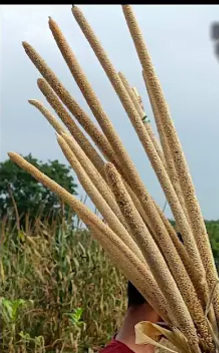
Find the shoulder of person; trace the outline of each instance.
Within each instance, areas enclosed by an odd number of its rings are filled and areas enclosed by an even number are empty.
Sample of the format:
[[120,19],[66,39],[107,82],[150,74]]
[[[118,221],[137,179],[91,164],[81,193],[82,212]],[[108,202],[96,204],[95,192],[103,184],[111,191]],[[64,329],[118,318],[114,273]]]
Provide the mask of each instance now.
[[100,349],[99,353],[134,353],[131,349],[121,342],[116,340],[112,340],[110,343],[101,350]]

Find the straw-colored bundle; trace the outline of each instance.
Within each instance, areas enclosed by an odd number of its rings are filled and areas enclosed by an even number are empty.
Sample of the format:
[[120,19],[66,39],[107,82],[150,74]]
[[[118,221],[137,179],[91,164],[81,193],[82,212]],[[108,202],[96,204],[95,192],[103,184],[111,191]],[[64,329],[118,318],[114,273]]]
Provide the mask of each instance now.
[[[219,322],[219,299],[218,278],[208,237],[187,164],[166,102],[136,19],[130,5],[123,5],[122,9],[142,67],[143,77],[151,104],[160,140],[158,141],[149,123],[144,120],[146,116],[141,98],[136,89],[131,86],[123,73],[117,72],[80,9],[73,5],[72,12],[74,17],[104,70],[120,100],[138,136],[162,187],[170,206],[176,222],[176,226],[183,239],[183,245],[179,240],[175,230],[150,195],[105,111],[63,34],[53,19],[49,18],[49,27],[64,59],[98,124],[95,124],[66,89],[54,73],[31,45],[23,43],[25,51],[43,77],[38,80],[38,87],[65,126],[61,124],[42,103],[36,100],[29,100],[43,115],[56,131],[58,142],[64,154],[77,175],[80,182],[106,222],[104,222],[65,190],[15,153],[8,153],[11,159],[35,178],[56,193],[61,199],[72,207],[104,249],[111,259],[138,289],[150,304],[168,324],[168,330],[149,323],[139,323],[136,327],[136,343],[151,343],[163,350],[197,353],[206,352],[219,352],[218,328]],[[157,342],[150,335],[156,331],[156,336],[165,336],[170,348],[164,348],[162,342]],[[86,136],[85,131],[94,143],[94,146]]]

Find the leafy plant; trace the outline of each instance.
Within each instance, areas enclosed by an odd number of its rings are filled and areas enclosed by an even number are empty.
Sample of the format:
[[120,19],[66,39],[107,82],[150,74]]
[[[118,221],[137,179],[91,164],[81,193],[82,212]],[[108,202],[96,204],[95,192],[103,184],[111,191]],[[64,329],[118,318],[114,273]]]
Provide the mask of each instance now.
[[[67,206],[64,207],[57,196],[39,183],[33,178],[19,168],[9,160],[0,163],[0,217],[2,218],[6,215],[15,222],[16,219],[18,225],[24,226],[25,218],[28,214],[29,222],[33,222],[40,214],[42,220],[49,220],[50,222],[60,214],[62,219],[62,212],[67,217],[70,212]],[[39,161],[30,154],[25,158],[54,180],[58,182],[72,194],[76,194],[77,185],[74,182],[74,178],[70,171],[70,168],[56,160],[45,162]]]

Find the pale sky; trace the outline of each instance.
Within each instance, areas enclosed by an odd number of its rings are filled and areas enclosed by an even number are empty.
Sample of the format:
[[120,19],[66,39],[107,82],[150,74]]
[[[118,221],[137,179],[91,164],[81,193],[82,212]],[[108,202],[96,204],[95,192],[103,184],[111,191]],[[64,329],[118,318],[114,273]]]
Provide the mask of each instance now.
[[[83,108],[94,119],[71,75],[56,45],[48,26],[48,15],[58,23],[87,75],[104,108],[122,139],[142,178],[151,194],[162,207],[165,199],[150,164],[122,107],[100,65],[85,39],[72,15],[70,5],[3,5],[1,9],[1,135],[0,161],[6,160],[8,151],[14,151],[26,155],[30,153],[35,157],[42,160],[55,159],[66,162],[56,141],[54,131],[38,111],[27,102],[28,99],[37,99],[46,103],[37,87],[36,80],[40,75],[25,53],[21,44],[22,40],[29,42],[40,54]],[[149,49],[158,75],[160,79],[191,171],[203,213],[206,219],[219,219],[219,165],[218,161],[219,143],[218,135],[219,127],[219,63],[214,54],[213,45],[210,38],[210,24],[219,20],[219,5],[205,5],[134,5],[134,9]],[[121,10],[120,5],[80,5],[82,10],[98,36],[117,70],[124,72],[131,84],[137,87],[143,98],[145,107],[154,128],[153,118],[141,75],[141,68]],[[81,187],[78,194],[82,195]]]

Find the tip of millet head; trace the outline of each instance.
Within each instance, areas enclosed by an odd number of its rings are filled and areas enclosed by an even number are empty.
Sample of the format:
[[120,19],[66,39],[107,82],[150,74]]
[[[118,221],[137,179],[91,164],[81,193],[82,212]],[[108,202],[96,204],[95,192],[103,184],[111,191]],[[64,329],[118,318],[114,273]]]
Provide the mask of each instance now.
[[15,155],[15,153],[13,152],[9,152],[7,153],[10,159],[12,159]]
[[71,9],[74,14],[74,11],[78,9],[79,8],[75,5],[74,6],[73,4]]
[[34,99],[29,99],[28,102],[33,105],[34,104],[38,101]]
[[22,41],[22,45],[24,48],[25,49],[28,47],[28,43],[26,41]]
[[55,22],[51,16],[48,16],[48,23],[51,24]]
[[37,83],[38,85],[42,83],[43,81],[43,79],[42,78],[38,78],[37,81]]

